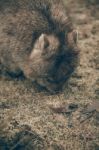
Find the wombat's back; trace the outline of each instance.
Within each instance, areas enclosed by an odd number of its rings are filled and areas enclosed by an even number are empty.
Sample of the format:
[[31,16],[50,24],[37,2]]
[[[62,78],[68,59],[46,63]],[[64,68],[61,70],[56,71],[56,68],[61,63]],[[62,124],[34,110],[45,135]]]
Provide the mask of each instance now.
[[[46,33],[51,32],[51,28],[46,17],[41,14],[37,11],[33,10],[32,11],[25,9],[18,8],[18,10],[14,9],[14,7],[13,6],[13,10],[11,6],[13,5],[14,6],[14,0],[11,4],[11,0],[5,1],[7,0],[2,1],[2,0],[0,2],[0,7],[5,8],[0,10],[0,64],[2,65],[2,69],[9,71],[11,70],[13,72],[17,72],[21,66],[22,65],[23,65],[27,56],[31,51],[33,47],[33,45],[37,37],[39,37],[41,33]],[[16,9],[17,5],[15,5],[15,7]],[[7,2],[9,1],[10,3]]]

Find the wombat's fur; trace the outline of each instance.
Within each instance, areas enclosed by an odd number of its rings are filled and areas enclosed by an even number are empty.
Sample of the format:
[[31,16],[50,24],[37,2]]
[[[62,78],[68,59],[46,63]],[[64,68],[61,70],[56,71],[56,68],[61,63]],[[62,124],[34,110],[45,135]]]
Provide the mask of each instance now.
[[68,19],[63,3],[59,0],[0,0],[0,72],[3,74],[8,74],[12,76],[19,76],[23,74],[32,81],[36,81],[37,83],[50,91],[54,91],[59,90],[62,86],[64,82],[68,77],[70,73],[74,70],[77,58],[76,47],[74,37],[72,24]]

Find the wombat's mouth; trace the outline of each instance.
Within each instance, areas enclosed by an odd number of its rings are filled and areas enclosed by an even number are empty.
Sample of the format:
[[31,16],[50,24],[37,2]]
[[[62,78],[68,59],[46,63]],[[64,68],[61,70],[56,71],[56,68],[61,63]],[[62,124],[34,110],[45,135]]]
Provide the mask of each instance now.
[[51,78],[52,77],[49,77],[45,79],[47,80],[47,81],[52,84],[58,84],[62,82],[65,82],[66,78],[67,77],[60,78],[59,80]]

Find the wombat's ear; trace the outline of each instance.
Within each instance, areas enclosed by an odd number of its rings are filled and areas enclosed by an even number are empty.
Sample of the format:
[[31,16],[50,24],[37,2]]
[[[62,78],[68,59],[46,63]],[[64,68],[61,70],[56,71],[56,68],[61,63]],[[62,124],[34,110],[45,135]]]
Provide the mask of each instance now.
[[39,39],[39,41],[41,44],[41,49],[45,49],[49,46],[49,42],[46,34],[42,34]]
[[45,34],[41,34],[40,36],[35,43],[34,46],[33,50],[32,50],[30,55],[30,59],[34,59],[33,58],[38,56],[43,55],[46,53],[46,48],[48,48],[49,44],[48,35]]

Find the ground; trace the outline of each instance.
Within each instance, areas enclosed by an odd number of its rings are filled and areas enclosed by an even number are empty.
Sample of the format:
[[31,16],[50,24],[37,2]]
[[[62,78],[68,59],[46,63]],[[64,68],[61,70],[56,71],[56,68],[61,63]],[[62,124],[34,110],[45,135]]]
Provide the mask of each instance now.
[[[67,7],[70,13],[70,16],[75,27],[78,33],[78,45],[80,49],[80,61],[77,68],[72,76],[64,88],[64,90],[62,93],[54,95],[47,95],[42,92],[38,93],[30,82],[25,80],[18,80],[6,79],[0,78],[0,150],[36,150],[80,150],[99,150],[99,112],[97,117],[94,116],[87,120],[83,122],[81,122],[77,119],[80,113],[80,110],[84,108],[94,102],[99,100],[99,5],[95,6],[93,2],[89,5],[85,0],[64,0]],[[73,114],[73,127],[68,127],[68,117],[65,115],[56,113],[51,110],[51,107],[58,107],[62,105],[66,106],[71,103],[78,104],[78,109]]]

